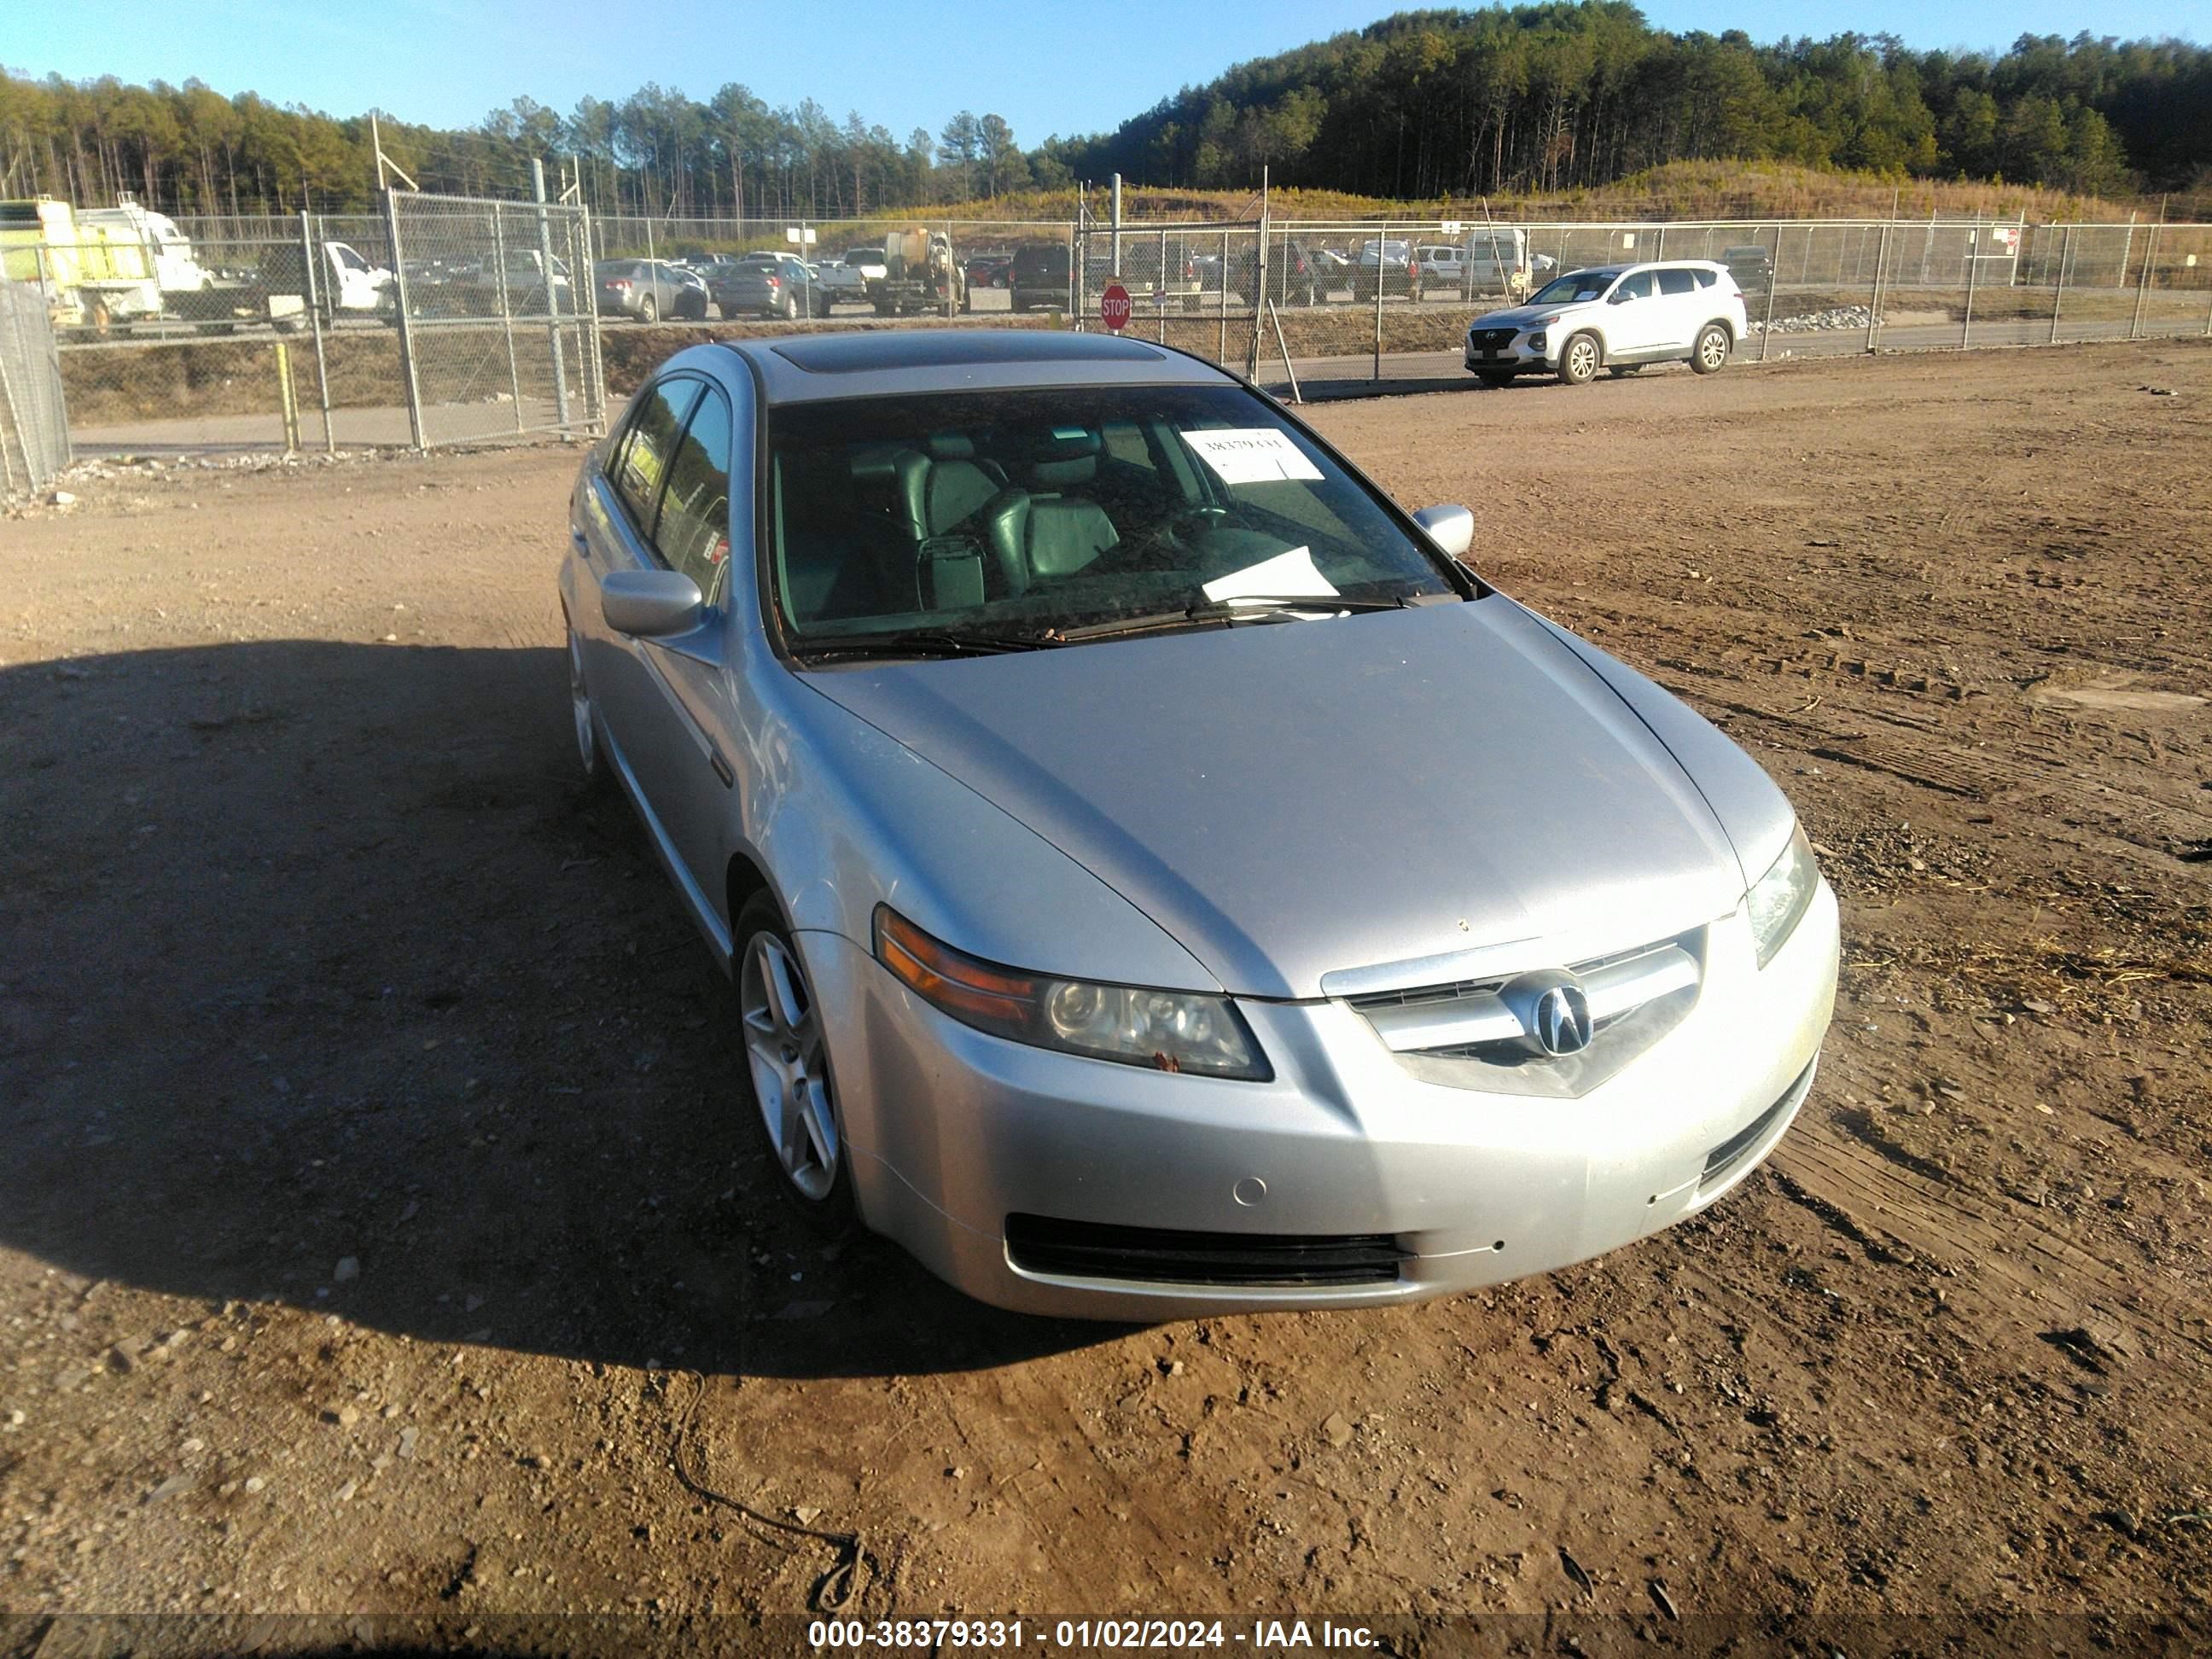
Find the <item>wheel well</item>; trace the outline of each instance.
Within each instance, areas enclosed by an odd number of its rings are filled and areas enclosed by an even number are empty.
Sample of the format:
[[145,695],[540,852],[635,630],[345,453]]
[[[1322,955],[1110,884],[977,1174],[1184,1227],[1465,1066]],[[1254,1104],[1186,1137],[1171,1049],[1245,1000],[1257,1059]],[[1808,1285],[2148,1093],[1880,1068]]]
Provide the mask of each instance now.
[[747,855],[741,853],[732,856],[726,876],[726,902],[728,921],[733,934],[740,912],[754,896],[770,887],[767,876]]
[[1716,317],[1710,319],[1706,326],[1719,326],[1727,333],[1732,343],[1740,337],[1731,321],[1725,317]]

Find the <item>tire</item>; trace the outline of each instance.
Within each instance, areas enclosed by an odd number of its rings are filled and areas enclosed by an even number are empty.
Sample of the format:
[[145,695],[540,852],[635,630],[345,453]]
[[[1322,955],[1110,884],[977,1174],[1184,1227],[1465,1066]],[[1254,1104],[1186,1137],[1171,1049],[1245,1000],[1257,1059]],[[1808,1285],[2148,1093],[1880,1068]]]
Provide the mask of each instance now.
[[1728,330],[1718,323],[1711,323],[1700,331],[1697,337],[1690,361],[1693,372],[1701,374],[1711,374],[1725,366],[1731,349],[1731,343]]
[[739,1091],[778,1173],[776,1186],[818,1231],[833,1234],[847,1231],[855,1217],[847,1147],[829,1067],[821,1006],[774,897],[764,892],[755,896],[741,910],[733,930],[739,1036],[746,1054]]
[[637,315],[641,323],[649,325],[655,323],[658,319],[658,306],[654,296],[648,294],[641,300]]
[[595,705],[584,678],[580,644],[571,627],[568,629],[567,641],[574,727],[586,793],[605,793],[611,786],[612,775]]
[[775,314],[787,322],[796,320],[799,314],[799,302],[796,294],[786,293]]
[[737,320],[738,316],[738,307],[726,301],[717,302],[716,309],[722,320]]
[[1569,339],[1562,349],[1558,377],[1561,384],[1577,386],[1586,385],[1594,378],[1602,364],[1602,350],[1596,336],[1588,331],[1576,334]]

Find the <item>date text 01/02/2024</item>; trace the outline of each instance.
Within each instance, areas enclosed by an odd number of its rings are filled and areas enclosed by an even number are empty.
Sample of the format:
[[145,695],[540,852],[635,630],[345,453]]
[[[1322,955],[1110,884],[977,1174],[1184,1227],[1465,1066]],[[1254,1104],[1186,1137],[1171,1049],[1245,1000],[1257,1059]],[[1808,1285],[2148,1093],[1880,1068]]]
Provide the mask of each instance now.
[[845,1620],[813,1620],[808,1626],[808,1644],[817,1650],[881,1649],[1062,1650],[1109,1649],[1167,1651],[1240,1646],[1263,1651],[1308,1648],[1357,1650],[1372,1648],[1376,1639],[1368,1627],[1330,1620],[1256,1619],[1247,1621],[1127,1618],[1043,1620],[1025,1619]]

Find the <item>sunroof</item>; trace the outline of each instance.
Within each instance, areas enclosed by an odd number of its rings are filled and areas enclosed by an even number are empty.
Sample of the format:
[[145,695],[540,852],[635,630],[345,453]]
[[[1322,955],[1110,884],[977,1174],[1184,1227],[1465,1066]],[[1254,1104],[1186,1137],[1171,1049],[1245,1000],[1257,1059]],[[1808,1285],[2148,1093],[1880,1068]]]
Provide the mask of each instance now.
[[1059,362],[1159,361],[1165,355],[1140,342],[1103,336],[1029,330],[880,331],[805,337],[779,343],[771,349],[799,368],[815,374],[842,374],[958,366]]

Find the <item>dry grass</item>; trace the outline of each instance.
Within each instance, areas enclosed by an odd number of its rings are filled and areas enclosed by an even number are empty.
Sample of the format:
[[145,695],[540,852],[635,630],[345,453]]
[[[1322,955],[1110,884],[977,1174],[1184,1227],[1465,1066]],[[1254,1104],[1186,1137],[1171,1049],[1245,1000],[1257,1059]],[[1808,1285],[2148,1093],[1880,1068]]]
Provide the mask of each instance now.
[[[1769,162],[1681,161],[1648,170],[1607,186],[1553,194],[1490,198],[1489,212],[1515,220],[1674,221],[1723,218],[1866,218],[1979,216],[2028,222],[2125,222],[2131,211],[2154,217],[2157,204],[2109,200],[2027,186],[1905,179]],[[1277,217],[1313,220],[1435,219],[1480,216],[1483,204],[1474,198],[1399,203],[1337,191],[1286,189],[1271,192],[1270,208]],[[1258,191],[1183,190],[1133,186],[1124,189],[1125,215],[1155,222],[1208,222],[1257,217]],[[1075,191],[1023,192],[972,202],[948,210],[964,219],[1066,219],[1077,211]],[[1094,212],[1104,210],[1104,192],[1094,188],[1090,200]]]

